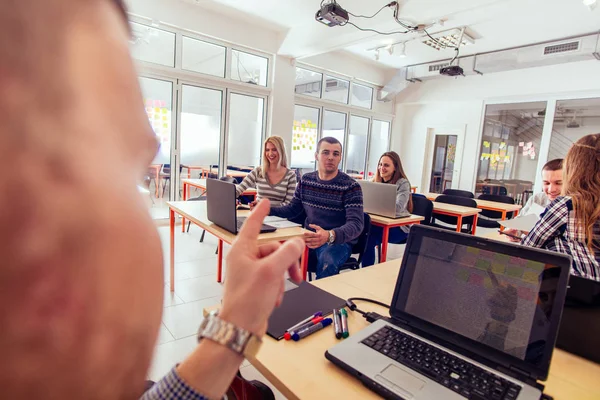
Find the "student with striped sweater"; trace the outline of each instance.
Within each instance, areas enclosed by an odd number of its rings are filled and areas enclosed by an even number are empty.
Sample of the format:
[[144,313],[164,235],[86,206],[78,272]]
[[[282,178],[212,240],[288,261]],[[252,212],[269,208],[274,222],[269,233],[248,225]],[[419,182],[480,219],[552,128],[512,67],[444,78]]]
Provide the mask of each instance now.
[[277,207],[286,205],[290,203],[294,194],[297,181],[295,172],[287,168],[287,158],[285,149],[285,145],[282,138],[278,136],[272,136],[266,139],[264,146],[264,151],[262,159],[262,166],[258,167],[251,171],[241,183],[237,187],[237,196],[239,197],[243,192],[249,188],[257,188],[257,199],[249,205],[254,207],[258,201],[263,198],[269,199],[272,207]]
[[345,263],[351,254],[352,245],[356,243],[363,229],[364,222],[362,190],[359,184],[346,174],[338,170],[342,154],[342,145],[336,138],[326,137],[318,141],[316,157],[318,167],[317,171],[305,174],[297,186],[293,199],[289,205],[281,207],[275,207],[271,209],[271,215],[292,219],[304,211],[306,215],[305,228],[313,230],[304,234],[305,243],[317,257],[316,275],[318,279],[337,274],[341,265]]

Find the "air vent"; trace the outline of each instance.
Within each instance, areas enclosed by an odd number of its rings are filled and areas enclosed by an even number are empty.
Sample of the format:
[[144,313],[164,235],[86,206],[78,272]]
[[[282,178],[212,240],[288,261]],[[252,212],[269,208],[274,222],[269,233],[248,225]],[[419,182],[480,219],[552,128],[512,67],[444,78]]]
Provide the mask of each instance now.
[[580,42],[581,41],[572,41],[574,42],[562,43],[562,44],[546,46],[544,49],[544,55],[548,55],[560,53],[576,51],[579,50]]
[[449,63],[442,63],[444,64],[440,64],[430,65],[429,68],[429,72],[433,72],[438,71],[442,68],[446,67],[450,65]]

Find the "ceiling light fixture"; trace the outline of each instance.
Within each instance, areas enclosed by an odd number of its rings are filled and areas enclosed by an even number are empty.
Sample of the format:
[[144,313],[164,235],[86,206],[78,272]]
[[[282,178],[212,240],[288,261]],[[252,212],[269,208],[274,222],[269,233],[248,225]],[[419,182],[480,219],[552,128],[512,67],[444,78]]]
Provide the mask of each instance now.
[[407,57],[406,52],[406,43],[404,42],[400,44],[400,48],[398,52],[395,54],[399,57],[403,58]]
[[597,0],[583,0],[583,4],[589,8],[591,10],[592,10],[596,7],[597,3]]
[[386,46],[386,48],[390,56],[393,55],[394,51],[394,47],[393,45],[390,45]]
[[444,31],[429,35],[424,37],[423,43],[437,50],[443,50],[447,48],[454,48],[458,47],[461,35],[462,34],[462,42],[459,45],[464,46],[470,45],[475,43],[474,39],[466,33],[462,33],[462,31],[462,29],[455,28],[450,30]]
[[381,54],[381,49],[377,49],[376,52],[375,56],[375,60],[379,61]]

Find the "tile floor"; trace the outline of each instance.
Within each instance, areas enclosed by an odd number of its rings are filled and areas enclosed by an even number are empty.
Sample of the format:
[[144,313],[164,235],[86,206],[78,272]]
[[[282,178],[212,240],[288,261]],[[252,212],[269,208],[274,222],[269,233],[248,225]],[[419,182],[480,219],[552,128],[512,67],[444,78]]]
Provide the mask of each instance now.
[[[217,304],[221,301],[223,289],[222,285],[216,282],[216,270],[217,260],[215,252],[217,241],[212,235],[206,233],[204,243],[198,243],[202,230],[196,226],[192,226],[189,233],[181,233],[180,226],[176,229],[175,258],[176,263],[175,274],[175,293],[169,292],[169,232],[168,221],[156,222],[163,248],[165,271],[165,295],[162,322],[153,360],[149,374],[149,379],[158,380],[163,376],[177,363],[182,361],[196,346],[196,330],[202,318],[202,311],[204,307]],[[271,386],[265,378],[246,361],[241,370],[244,377],[249,380],[258,379]],[[388,260],[401,259],[405,245],[390,245],[388,252]],[[286,398],[273,388],[278,400]],[[478,236],[484,234],[489,230],[478,228]],[[230,247],[225,246],[225,255]]]

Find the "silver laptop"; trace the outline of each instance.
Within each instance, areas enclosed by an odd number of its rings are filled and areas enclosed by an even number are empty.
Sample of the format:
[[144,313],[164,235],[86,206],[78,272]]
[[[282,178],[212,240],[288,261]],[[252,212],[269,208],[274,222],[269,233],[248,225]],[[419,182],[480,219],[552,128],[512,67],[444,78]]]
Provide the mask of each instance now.
[[369,181],[359,180],[363,195],[363,206],[364,212],[371,214],[379,215],[390,218],[396,218],[396,185],[392,184],[378,183]]
[[326,358],[359,379],[368,387],[386,398],[423,400],[444,399],[478,399],[539,400],[544,387],[536,382],[547,378],[552,354],[556,341],[567,289],[571,259],[566,255],[499,242],[425,226],[412,226],[390,309],[391,318],[379,320],[327,351]]

